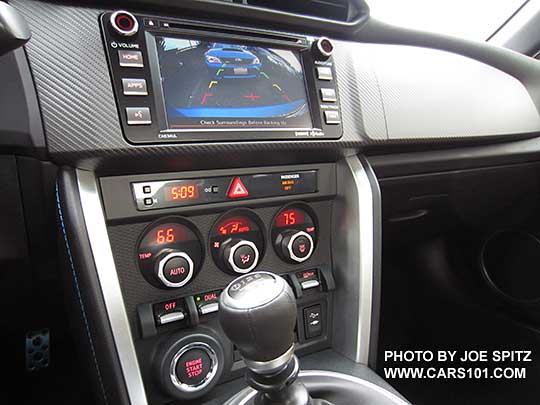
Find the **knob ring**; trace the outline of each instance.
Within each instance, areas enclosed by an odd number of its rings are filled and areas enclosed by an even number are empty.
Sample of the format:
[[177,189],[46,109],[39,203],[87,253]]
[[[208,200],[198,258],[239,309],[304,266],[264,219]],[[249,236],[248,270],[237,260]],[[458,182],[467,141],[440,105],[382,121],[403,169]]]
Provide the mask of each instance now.
[[[332,42],[329,38],[325,37],[320,37],[316,42],[317,51],[322,55],[327,58],[329,58],[333,53],[333,46]],[[332,46],[332,50],[329,52],[324,49],[321,44],[321,43],[325,41],[328,41]]]
[[[165,286],[173,288],[177,288],[182,287],[192,280],[194,270],[194,265],[193,261],[189,255],[183,252],[171,252],[161,259],[158,266],[158,278]],[[186,278],[182,281],[178,283],[171,282],[165,278],[164,273],[164,267],[168,260],[173,259],[171,258],[178,257],[182,258],[188,262],[188,274]]]
[[[259,259],[259,252],[257,246],[253,242],[246,240],[241,240],[232,247],[231,246],[227,261],[231,268],[235,273],[244,274],[248,273],[254,269],[258,265]],[[237,249],[243,246],[247,246],[250,247],[254,250],[255,254],[255,258],[253,264],[249,267],[245,269],[239,268],[234,262],[234,255]]]
[[[287,251],[289,252],[289,256],[292,260],[297,262],[302,263],[308,260],[311,256],[314,250],[314,242],[312,237],[308,233],[303,231],[299,231],[292,236],[289,241],[287,245]],[[293,244],[296,239],[302,236],[306,237],[310,242],[310,249],[308,253],[305,257],[298,257],[294,252],[293,248]]]
[[[132,36],[137,33],[139,29],[139,25],[137,20],[133,14],[124,10],[120,10],[113,13],[110,18],[110,23],[114,30],[119,34],[127,37]],[[133,23],[133,27],[129,30],[125,30],[120,27],[116,22],[116,18],[121,14],[125,15],[132,19]]]
[[287,351],[275,359],[268,361],[261,362],[259,361],[255,361],[243,358],[247,368],[257,374],[263,374],[263,375],[276,373],[282,370],[287,365],[294,354],[295,348],[294,343]]
[[[219,362],[217,354],[211,346],[202,342],[194,342],[182,347],[174,356],[171,362],[169,373],[171,381],[177,390],[186,393],[193,393],[204,389],[212,382],[218,371]],[[189,351],[195,349],[202,350],[210,357],[211,363],[210,370],[204,379],[200,383],[193,385],[187,384],[179,380],[176,374],[177,363],[182,356]]]

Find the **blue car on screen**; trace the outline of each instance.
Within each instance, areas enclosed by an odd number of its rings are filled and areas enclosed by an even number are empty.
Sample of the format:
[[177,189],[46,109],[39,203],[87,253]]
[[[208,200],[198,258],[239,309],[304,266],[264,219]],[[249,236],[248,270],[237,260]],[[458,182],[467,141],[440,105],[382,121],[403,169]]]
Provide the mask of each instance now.
[[205,54],[205,62],[212,75],[217,79],[228,78],[258,78],[261,65],[260,59],[253,53],[244,46],[231,44],[218,43],[214,43],[210,49]]

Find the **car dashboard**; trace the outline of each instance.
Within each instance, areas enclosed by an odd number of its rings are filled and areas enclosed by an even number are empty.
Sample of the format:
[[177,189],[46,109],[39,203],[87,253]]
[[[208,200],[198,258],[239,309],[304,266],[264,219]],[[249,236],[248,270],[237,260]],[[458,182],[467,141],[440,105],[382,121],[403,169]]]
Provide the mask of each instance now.
[[[89,377],[93,403],[144,404],[221,404],[246,386],[241,378],[251,366],[220,323],[224,293],[237,277],[264,271],[281,276],[294,294],[296,309],[293,347],[303,369],[321,369],[357,377],[386,391],[398,403],[406,399],[374,371],[381,363],[380,335],[383,318],[383,236],[408,231],[400,226],[426,210],[438,210],[456,190],[451,180],[438,182],[428,194],[422,186],[435,184],[432,176],[458,176],[464,171],[534,162],[539,152],[540,71],[536,61],[503,48],[389,26],[372,19],[361,1],[357,18],[345,23],[232,3],[213,1],[149,1],[85,4],[16,0],[9,3],[29,25],[31,40],[0,59],[1,80],[5,87],[0,115],[1,147],[19,157],[4,160],[5,173],[17,172],[26,210],[49,204],[55,214],[25,219],[40,230],[30,241],[32,255],[57,249],[59,274],[64,286],[66,318],[73,326],[82,368]],[[58,232],[58,241],[34,240],[52,228]],[[38,360],[30,360],[37,371],[45,365]],[[34,194],[36,183],[43,192]]]

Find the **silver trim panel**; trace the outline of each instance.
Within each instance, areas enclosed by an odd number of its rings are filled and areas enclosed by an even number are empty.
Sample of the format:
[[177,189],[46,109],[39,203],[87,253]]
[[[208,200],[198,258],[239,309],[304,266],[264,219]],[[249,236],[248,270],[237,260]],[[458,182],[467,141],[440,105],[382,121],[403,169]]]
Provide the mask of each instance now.
[[334,349],[357,363],[368,364],[370,341],[373,287],[374,229],[374,217],[373,194],[368,176],[357,156],[351,156],[337,163],[337,195],[333,218],[333,248],[334,274],[338,288],[334,298],[334,327],[339,326],[341,332],[334,335],[333,345]]
[[100,197],[94,173],[77,169],[76,174],[83,215],[102,293],[113,336],[129,398],[132,405],[147,405],[148,403],[127,315],[110,244]]

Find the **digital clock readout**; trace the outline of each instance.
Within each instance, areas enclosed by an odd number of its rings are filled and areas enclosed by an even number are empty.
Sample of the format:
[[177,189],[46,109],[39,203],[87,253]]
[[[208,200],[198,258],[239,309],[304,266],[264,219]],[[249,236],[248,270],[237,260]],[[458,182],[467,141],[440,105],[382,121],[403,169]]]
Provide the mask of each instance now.
[[174,201],[195,200],[199,198],[199,186],[196,184],[183,184],[181,185],[173,186],[165,188],[165,197],[167,201]]

